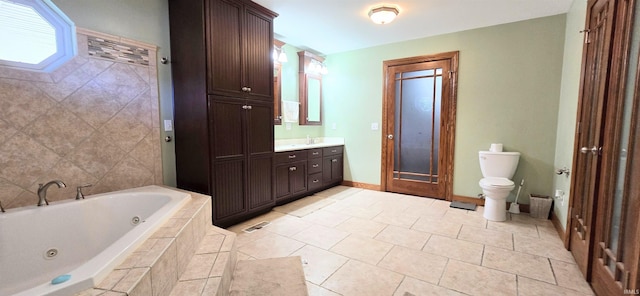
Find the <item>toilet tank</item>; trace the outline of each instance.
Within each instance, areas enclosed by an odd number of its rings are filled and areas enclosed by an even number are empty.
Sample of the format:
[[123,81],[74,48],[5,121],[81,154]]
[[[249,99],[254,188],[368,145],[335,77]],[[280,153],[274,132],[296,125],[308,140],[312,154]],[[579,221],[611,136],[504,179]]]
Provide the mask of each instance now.
[[479,161],[483,177],[500,177],[510,179],[512,178],[516,170],[519,161],[520,153],[518,152],[501,152],[479,151]]

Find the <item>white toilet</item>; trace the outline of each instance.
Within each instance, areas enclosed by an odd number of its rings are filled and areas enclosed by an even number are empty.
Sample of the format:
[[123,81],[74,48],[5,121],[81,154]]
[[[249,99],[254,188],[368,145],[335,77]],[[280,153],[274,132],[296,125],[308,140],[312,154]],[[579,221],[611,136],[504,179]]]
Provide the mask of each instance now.
[[519,160],[520,152],[503,152],[479,151],[479,158],[481,170],[484,178],[479,181],[479,184],[482,189],[485,196],[484,218],[493,221],[506,221],[506,199],[515,186],[511,179],[515,173]]

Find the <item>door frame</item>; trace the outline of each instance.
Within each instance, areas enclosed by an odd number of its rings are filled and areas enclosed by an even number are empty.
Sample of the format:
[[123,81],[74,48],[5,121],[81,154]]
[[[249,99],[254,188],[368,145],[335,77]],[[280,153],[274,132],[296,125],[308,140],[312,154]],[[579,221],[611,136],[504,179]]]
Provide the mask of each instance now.
[[446,141],[449,149],[440,152],[446,164],[446,175],[441,179],[445,184],[445,200],[451,201],[453,194],[453,177],[455,142],[456,112],[457,100],[457,82],[459,51],[447,52],[400,59],[388,60],[383,62],[383,77],[382,118],[382,130],[381,137],[382,141],[381,154],[381,182],[380,191],[387,191],[388,186],[386,175],[387,170],[390,165],[387,161],[387,154],[390,149],[388,145],[392,145],[387,140],[387,131],[390,121],[387,115],[389,108],[388,102],[390,99],[387,95],[387,90],[393,82],[387,80],[387,75],[390,67],[418,63],[449,60],[450,64],[450,85],[449,83],[451,97],[448,110],[446,110],[449,121],[447,125],[443,128],[447,128],[447,138],[441,138],[441,141]]

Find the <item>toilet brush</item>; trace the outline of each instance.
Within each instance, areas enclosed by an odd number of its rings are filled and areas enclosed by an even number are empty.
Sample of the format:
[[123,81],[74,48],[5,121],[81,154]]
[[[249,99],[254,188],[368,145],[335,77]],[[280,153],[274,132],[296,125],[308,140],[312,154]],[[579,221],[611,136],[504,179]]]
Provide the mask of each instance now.
[[520,213],[519,204],[517,203],[519,195],[521,191],[521,189],[524,184],[524,179],[522,179],[519,187],[517,193],[516,197],[515,202],[511,203],[510,207],[509,208],[509,212],[514,214],[518,214]]

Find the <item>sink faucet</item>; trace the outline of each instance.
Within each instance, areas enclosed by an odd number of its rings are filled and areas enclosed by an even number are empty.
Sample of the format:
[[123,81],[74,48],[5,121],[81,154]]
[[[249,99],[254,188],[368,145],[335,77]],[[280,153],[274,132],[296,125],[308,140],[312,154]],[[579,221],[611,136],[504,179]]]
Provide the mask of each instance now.
[[4,207],[3,206],[1,200],[0,203],[0,212],[4,213],[5,211]]
[[65,183],[59,180],[54,180],[42,185],[44,184],[39,184],[39,187],[37,192],[39,199],[38,206],[49,205],[49,203],[47,199],[46,198],[46,194],[47,190],[50,186],[54,184],[58,186],[58,188],[62,188],[67,186],[66,185]]

